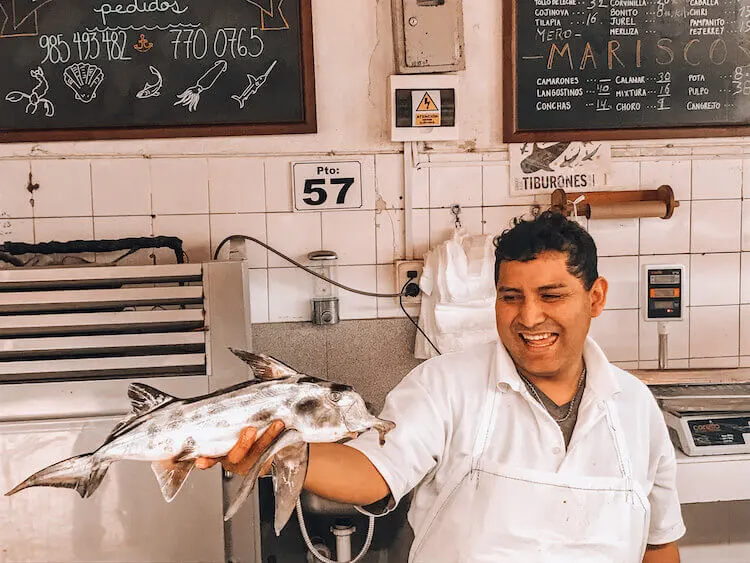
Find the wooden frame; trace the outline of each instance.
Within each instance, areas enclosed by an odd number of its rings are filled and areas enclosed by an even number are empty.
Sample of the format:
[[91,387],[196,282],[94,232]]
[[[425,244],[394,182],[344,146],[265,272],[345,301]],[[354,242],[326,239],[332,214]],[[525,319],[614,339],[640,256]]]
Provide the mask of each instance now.
[[95,128],[4,131],[0,129],[0,143],[25,142],[107,140],[233,136],[290,134],[313,133],[317,131],[312,18],[311,0],[300,0],[300,30],[301,46],[300,61],[303,80],[304,97],[303,102],[304,120],[296,123],[281,123],[222,125],[187,125],[163,127],[121,127]]
[[518,82],[516,62],[517,58],[516,23],[518,3],[526,0],[502,0],[503,66],[503,142],[565,141],[574,140],[578,141],[601,140],[635,140],[747,136],[750,132],[750,125],[708,126],[682,126],[657,128],[595,129],[576,129],[537,131],[519,131],[517,125],[517,88]]

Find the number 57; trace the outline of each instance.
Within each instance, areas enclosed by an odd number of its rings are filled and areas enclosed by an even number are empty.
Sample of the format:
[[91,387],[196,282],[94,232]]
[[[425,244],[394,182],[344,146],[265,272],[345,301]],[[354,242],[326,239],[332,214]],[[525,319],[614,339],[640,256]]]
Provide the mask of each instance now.
[[[328,198],[328,193],[324,187],[318,187],[326,184],[326,180],[322,178],[315,178],[311,179],[306,179],[303,192],[311,195],[303,198],[303,202],[309,205],[315,206],[324,204]],[[331,178],[330,183],[335,186],[337,185],[341,186],[336,201],[336,205],[344,205],[347,193],[354,183],[356,178],[347,177],[349,178]]]

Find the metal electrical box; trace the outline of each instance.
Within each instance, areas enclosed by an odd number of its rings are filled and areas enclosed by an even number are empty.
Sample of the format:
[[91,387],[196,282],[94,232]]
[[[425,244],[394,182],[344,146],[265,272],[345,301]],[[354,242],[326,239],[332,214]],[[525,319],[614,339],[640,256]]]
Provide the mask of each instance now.
[[398,74],[447,72],[465,69],[463,20],[462,0],[393,0],[394,36]]

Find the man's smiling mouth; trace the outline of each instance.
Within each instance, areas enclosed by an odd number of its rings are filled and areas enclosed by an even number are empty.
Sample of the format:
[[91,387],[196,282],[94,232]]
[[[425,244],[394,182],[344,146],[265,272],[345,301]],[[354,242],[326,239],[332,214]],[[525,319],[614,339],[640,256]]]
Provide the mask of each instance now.
[[525,345],[531,348],[542,348],[552,346],[558,340],[559,336],[557,333],[551,332],[538,332],[534,333],[526,332],[520,332],[519,335]]

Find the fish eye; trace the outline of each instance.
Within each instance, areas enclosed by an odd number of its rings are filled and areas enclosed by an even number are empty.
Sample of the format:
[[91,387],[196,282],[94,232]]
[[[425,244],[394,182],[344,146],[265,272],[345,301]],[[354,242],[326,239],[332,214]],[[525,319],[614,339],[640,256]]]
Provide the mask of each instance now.
[[333,392],[330,394],[330,398],[334,403],[338,403],[341,399],[343,395],[339,392]]

